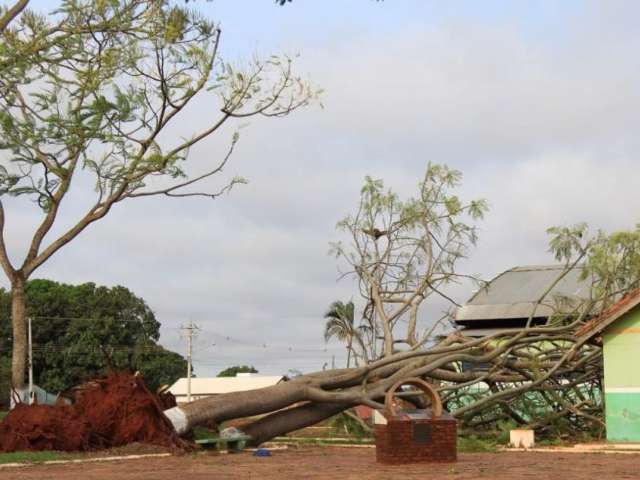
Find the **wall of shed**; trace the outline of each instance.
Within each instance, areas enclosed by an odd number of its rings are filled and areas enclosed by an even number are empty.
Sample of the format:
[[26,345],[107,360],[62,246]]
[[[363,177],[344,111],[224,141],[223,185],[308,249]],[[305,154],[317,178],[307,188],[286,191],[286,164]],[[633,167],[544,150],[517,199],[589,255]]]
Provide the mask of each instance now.
[[640,442],[640,308],[637,307],[614,323],[604,332],[603,339],[604,370],[607,440],[617,442]]

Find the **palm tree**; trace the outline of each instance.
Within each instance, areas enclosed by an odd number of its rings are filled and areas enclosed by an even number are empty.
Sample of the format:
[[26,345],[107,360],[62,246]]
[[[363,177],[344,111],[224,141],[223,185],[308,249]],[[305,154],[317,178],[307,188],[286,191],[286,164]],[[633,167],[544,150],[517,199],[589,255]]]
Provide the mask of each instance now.
[[332,337],[336,337],[339,341],[346,341],[348,354],[347,359],[347,368],[349,368],[352,349],[353,337],[357,337],[358,333],[354,325],[354,304],[352,300],[345,304],[341,301],[335,301],[330,306],[324,316],[327,320],[325,326],[324,338],[327,343]]

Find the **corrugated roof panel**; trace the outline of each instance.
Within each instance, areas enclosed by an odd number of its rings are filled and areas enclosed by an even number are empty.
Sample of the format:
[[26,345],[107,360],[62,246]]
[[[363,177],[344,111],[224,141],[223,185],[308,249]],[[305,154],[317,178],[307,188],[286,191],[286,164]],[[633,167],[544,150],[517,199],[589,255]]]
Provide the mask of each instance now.
[[[457,309],[456,316],[456,320],[460,321],[471,320],[508,319],[529,318],[536,303],[530,302],[525,303],[505,304],[483,305],[466,305]],[[536,307],[534,317],[547,317],[554,313],[554,309],[550,306],[541,304]]]
[[[497,276],[485,287],[481,289],[462,307],[457,310],[455,319],[460,321],[528,318],[535,304],[550,286],[564,270],[564,265],[548,265],[546,266],[530,266],[513,268]],[[546,317],[557,311],[564,312],[570,311],[583,300],[589,298],[591,285],[589,280],[580,281],[581,268],[577,267],[568,272],[558,283],[545,298],[543,302],[536,308],[535,317]],[[564,306],[559,303],[560,299],[569,301]]]

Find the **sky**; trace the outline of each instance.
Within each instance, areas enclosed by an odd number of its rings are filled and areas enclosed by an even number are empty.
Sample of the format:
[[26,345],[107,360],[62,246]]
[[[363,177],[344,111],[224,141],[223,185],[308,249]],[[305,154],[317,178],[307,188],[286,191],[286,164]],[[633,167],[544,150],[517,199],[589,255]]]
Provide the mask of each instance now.
[[[197,376],[211,375],[232,364],[253,364],[261,373],[285,374],[290,368],[306,372],[344,363],[346,349],[337,342],[323,343],[323,314],[332,301],[353,299],[358,294],[349,278],[338,281],[337,261],[328,254],[329,242],[339,238],[334,224],[356,208],[364,176],[379,178],[405,198],[414,194],[428,162],[446,164],[463,172],[462,199],[485,198],[491,208],[479,227],[479,243],[459,268],[487,279],[513,266],[551,263],[546,228],[586,221],[594,228],[609,231],[632,228],[639,222],[640,90],[640,30],[637,25],[640,3],[632,1],[521,1],[297,0],[281,8],[269,0],[199,0],[191,5],[222,26],[221,56],[233,62],[276,54],[296,55],[295,71],[324,90],[321,102],[282,119],[256,119],[243,126],[234,156],[215,186],[238,174],[250,180],[219,199],[146,199],[118,206],[102,221],[94,225],[37,271],[35,276],[71,283],[92,282],[107,285],[124,285],[147,301],[162,324],[161,344],[183,353],[187,347],[179,328],[193,320],[200,328],[193,353]],[[12,257],[20,258],[37,219],[35,210],[22,202],[9,203],[7,241]],[[232,130],[226,130],[193,149],[189,163],[195,175],[225,153]],[[217,104],[202,100],[190,110],[173,135],[194,130],[216,114]],[[75,199],[62,211],[62,226],[82,213],[86,192],[74,191]],[[460,303],[471,295],[470,285],[460,285],[449,292]],[[421,326],[428,326],[441,306],[436,305],[421,316]],[[49,10],[52,0],[39,0],[33,6]]]

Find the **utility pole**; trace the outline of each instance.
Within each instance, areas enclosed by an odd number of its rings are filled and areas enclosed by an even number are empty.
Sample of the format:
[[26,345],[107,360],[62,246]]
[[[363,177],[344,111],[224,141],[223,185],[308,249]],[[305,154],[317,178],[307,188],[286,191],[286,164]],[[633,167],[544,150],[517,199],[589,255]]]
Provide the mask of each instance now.
[[193,322],[194,321],[189,321],[188,326],[182,328],[184,335],[187,339],[187,402],[191,402],[191,388],[192,366],[193,339],[195,332],[198,328]]
[[29,397],[28,404],[30,405],[34,403],[34,394],[33,371],[33,354],[32,331],[32,321],[31,317],[28,317],[28,375],[29,389],[28,393]]

